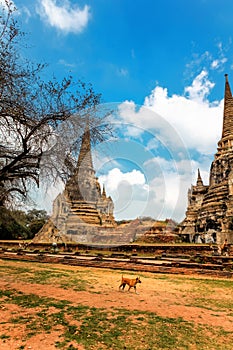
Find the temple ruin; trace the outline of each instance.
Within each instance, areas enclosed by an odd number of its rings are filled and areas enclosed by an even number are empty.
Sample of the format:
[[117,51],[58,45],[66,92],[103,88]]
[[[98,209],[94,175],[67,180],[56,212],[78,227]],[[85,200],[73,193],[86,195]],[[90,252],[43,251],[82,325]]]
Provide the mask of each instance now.
[[[53,203],[53,211],[50,219],[50,223],[52,222],[56,232],[56,236],[51,238],[58,240],[68,236],[71,241],[86,242],[92,242],[94,237],[96,241],[101,229],[114,229],[116,225],[113,213],[114,205],[111,197],[106,195],[105,187],[103,186],[102,190],[94,169],[92,160],[90,134],[89,124],[88,122],[82,138],[79,155],[76,167],[72,175],[66,183],[64,191],[57,196]],[[38,240],[44,236],[46,229],[46,225],[38,234],[35,239]],[[51,237],[47,237],[47,241],[50,240]]]
[[190,242],[211,242],[222,243],[226,238],[231,245],[233,242],[233,99],[228,79],[228,75],[226,73],[225,78],[224,111],[223,112],[223,121],[222,136],[218,144],[217,152],[210,167],[209,186],[204,186],[199,169],[198,176],[196,185],[191,187],[188,193],[188,206],[185,219],[180,225],[180,233],[188,238]]
[[114,206],[111,197],[107,197],[106,194],[105,187],[101,192],[101,187],[95,174],[92,158],[89,126],[88,123],[82,138],[81,146],[76,168],[75,169],[73,174],[67,182],[65,188],[64,192],[58,195],[53,204],[53,213],[51,218],[61,230],[64,224],[65,226],[63,230],[71,234],[77,223],[84,223],[94,225],[98,225],[111,227],[115,225],[113,213]]

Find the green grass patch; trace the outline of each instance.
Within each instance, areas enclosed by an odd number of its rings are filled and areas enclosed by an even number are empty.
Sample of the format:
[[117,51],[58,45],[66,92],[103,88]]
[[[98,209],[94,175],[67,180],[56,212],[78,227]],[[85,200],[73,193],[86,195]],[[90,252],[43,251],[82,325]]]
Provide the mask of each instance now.
[[[105,294],[105,289],[94,289],[99,280],[94,269],[82,269],[75,272],[71,269],[61,268],[47,264],[27,263],[17,263],[7,266],[6,262],[0,261],[0,278],[9,289],[0,290],[0,309],[5,310],[13,305],[17,306],[12,313],[11,318],[0,324],[3,330],[0,334],[1,341],[7,342],[11,336],[10,331],[11,327],[24,327],[21,343],[22,344],[35,335],[58,332],[59,336],[54,341],[54,348],[65,350],[78,350],[80,344],[87,350],[158,350],[162,349],[183,350],[201,350],[205,349],[218,350],[231,350],[233,342],[233,333],[225,330],[221,327],[215,327],[188,321],[180,317],[162,317],[152,312],[134,310],[97,308],[84,305],[78,305],[66,300],[59,300],[52,297],[41,297],[32,293],[23,293],[9,287],[11,282],[52,285],[63,289],[80,291],[87,290],[91,293]],[[221,312],[230,315],[233,305],[232,299],[228,296],[232,294],[233,280],[214,280],[185,276],[163,275],[153,275],[140,273],[142,280],[142,287],[146,286],[147,279],[153,279],[163,285],[170,294],[175,294],[178,290],[183,297],[179,299],[179,304],[211,310],[217,314]],[[126,275],[138,276],[138,272],[111,271],[115,276],[117,282],[122,274]],[[141,303],[146,301],[146,297],[142,295]],[[217,294],[221,290],[222,300]],[[19,349],[25,349],[24,345],[19,345]],[[110,269],[104,271],[110,274]],[[108,297],[111,301],[111,293]]]
[[[39,333],[49,333],[58,329],[61,331],[60,341],[57,341],[55,345],[58,349],[71,349],[70,344],[82,344],[85,349],[91,349],[95,350],[102,349],[122,350],[159,349],[219,349],[230,350],[233,339],[233,334],[225,331],[219,327],[211,327],[203,325],[196,325],[181,318],[173,318],[161,317],[151,312],[131,311],[123,309],[114,309],[110,311],[81,305],[75,306],[65,300],[58,301],[52,298],[39,297],[33,294],[26,294],[20,293],[14,290],[1,291],[0,295],[4,298],[4,304],[6,308],[8,303],[17,305],[23,309],[34,308],[35,312],[27,316],[20,315],[11,319],[11,323],[16,325],[21,324],[26,326],[26,337],[23,341]],[[3,334],[1,339],[9,337]]]
[[215,311],[228,311],[233,310],[233,301],[231,300],[225,301],[227,300],[206,298],[196,297],[198,298],[193,299],[191,303],[185,304],[188,306],[194,306],[200,308],[202,308]]
[[[32,269],[34,268],[17,266],[17,262],[15,266],[0,266],[0,277],[4,278],[7,274],[7,280],[16,282],[17,281],[30,283],[37,284],[44,284],[51,285],[53,284],[64,289],[72,289],[76,291],[84,291],[91,288],[91,283],[84,279],[82,271],[75,273],[72,271],[63,270],[50,267],[49,269],[43,265],[37,264],[37,269]],[[29,264],[28,262],[24,262],[24,264]]]
[[5,340],[10,338],[10,336],[5,334],[0,334],[0,339]]

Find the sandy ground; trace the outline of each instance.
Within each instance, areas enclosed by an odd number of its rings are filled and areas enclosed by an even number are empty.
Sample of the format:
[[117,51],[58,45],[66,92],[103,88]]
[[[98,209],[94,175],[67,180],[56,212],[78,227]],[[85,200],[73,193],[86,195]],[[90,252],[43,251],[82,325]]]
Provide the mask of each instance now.
[[[108,270],[96,269],[92,269],[89,279],[93,281],[94,290],[77,292],[70,289],[66,290],[55,286],[38,284],[22,283],[0,279],[0,289],[15,289],[24,293],[32,293],[40,296],[51,297],[57,300],[67,300],[73,303],[73,305],[87,305],[91,307],[112,309],[113,308],[121,308],[131,310],[137,310],[153,312],[160,316],[167,317],[181,317],[185,320],[192,321],[196,324],[203,324],[213,326],[221,326],[227,331],[233,331],[233,314],[219,311],[215,311],[189,305],[189,296],[192,286],[188,283],[176,284],[169,280],[159,279],[152,274],[144,272],[141,278],[142,283],[137,286],[138,294],[133,291],[118,291],[121,276],[119,272]],[[21,349],[20,332],[24,332],[23,327],[14,325],[11,330],[11,336],[9,340],[0,339],[0,350],[7,350],[29,349],[34,350],[52,350],[57,349],[54,345],[54,341],[59,338],[59,332],[54,332],[50,334],[40,334],[32,338],[26,343],[26,347]],[[4,334],[4,322],[8,322],[13,313],[22,312],[17,305],[7,305],[1,308],[1,315],[0,334]],[[232,300],[232,294],[226,295],[225,291],[218,288],[216,295],[216,299]],[[85,268],[65,266],[67,269],[75,271],[80,270],[85,271]],[[126,277],[136,277],[128,272]],[[27,314],[35,311],[27,309]],[[80,345],[78,349],[82,350],[84,348]],[[215,297],[212,294],[211,298]]]

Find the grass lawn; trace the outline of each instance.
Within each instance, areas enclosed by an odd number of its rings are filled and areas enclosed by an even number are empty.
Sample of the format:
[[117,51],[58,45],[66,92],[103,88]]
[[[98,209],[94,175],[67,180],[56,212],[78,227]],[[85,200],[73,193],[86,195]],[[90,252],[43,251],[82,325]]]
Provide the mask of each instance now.
[[118,290],[122,274],[133,277],[137,275],[133,272],[117,271],[59,265],[0,260],[0,306],[1,310],[0,331],[0,350],[42,349],[46,350],[59,349],[71,350],[76,349],[136,350],[143,349],[149,350],[156,349],[220,349],[225,350],[232,349],[233,339],[233,281],[228,279],[217,279],[195,276],[168,275],[145,273],[140,273],[142,283],[138,287],[139,294],[135,294],[133,290],[122,292]]

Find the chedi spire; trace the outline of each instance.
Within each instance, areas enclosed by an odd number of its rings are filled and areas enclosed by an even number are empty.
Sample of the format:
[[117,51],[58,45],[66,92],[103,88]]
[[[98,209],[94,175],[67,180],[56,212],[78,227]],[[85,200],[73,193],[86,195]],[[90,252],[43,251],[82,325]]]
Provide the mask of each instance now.
[[199,168],[198,167],[198,172],[197,181],[196,185],[199,186],[203,186],[203,181],[201,177]]
[[91,139],[90,135],[89,118],[86,123],[86,127],[82,137],[81,148],[80,146],[80,151],[77,164],[77,168],[83,167],[87,169],[93,169],[93,164],[91,150]]
[[225,84],[224,103],[223,121],[222,138],[223,139],[225,139],[229,137],[230,135],[232,138],[233,130],[233,99],[230,86],[228,79],[228,75],[226,73],[225,75]]

